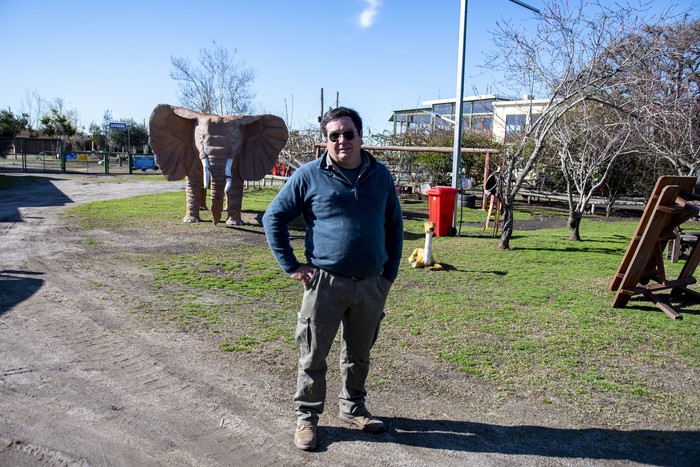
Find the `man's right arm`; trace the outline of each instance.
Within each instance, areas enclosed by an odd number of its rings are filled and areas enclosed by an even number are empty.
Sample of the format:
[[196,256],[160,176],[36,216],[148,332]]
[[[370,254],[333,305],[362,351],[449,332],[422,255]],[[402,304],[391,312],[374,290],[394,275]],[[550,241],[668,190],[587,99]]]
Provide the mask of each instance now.
[[280,266],[287,274],[294,274],[298,270],[301,264],[296,258],[293,249],[290,244],[288,224],[299,215],[300,211],[293,195],[294,190],[291,189],[288,182],[273,200],[264,214],[262,219],[265,231],[267,241],[273,255]]

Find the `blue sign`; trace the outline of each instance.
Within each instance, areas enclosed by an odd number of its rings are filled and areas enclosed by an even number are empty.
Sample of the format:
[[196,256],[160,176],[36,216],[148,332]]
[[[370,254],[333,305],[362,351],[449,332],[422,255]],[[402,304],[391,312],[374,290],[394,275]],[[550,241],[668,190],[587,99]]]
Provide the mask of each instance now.
[[110,128],[115,129],[126,129],[127,127],[126,123],[120,122],[113,122],[109,124]]
[[133,163],[134,161],[134,169],[141,169],[143,172],[147,169],[156,170],[157,168],[155,164],[154,156],[134,156]]

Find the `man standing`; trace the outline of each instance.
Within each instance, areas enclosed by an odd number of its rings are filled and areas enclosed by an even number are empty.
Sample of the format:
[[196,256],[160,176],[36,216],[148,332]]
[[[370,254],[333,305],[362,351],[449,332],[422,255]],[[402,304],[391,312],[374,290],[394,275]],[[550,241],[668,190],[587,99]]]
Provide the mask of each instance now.
[[[393,179],[387,168],[362,148],[362,120],[356,111],[341,106],[326,113],[320,124],[327,141],[327,149],[320,157],[296,170],[272,202],[263,217],[266,236],[272,252],[282,269],[304,285],[304,294],[296,329],[296,340],[300,346],[297,387],[294,399],[297,424],[294,438],[295,446],[306,451],[316,449],[318,417],[323,413],[326,393],[326,359],[337,331],[341,326],[342,338],[340,360],[342,387],[339,397],[340,419],[369,432],[382,432],[385,428],[383,422],[372,416],[365,406],[365,382],[368,374],[370,351],[377,336],[388,292],[397,275],[402,252],[403,234],[402,215]],[[301,214],[306,227],[304,263],[298,261],[290,244],[288,224]]]

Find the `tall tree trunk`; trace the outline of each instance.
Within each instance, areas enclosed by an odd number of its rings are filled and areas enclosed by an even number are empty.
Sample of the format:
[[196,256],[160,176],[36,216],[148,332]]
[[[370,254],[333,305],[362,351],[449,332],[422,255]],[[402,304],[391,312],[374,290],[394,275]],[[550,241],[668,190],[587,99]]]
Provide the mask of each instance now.
[[506,204],[504,201],[501,208],[502,210],[502,231],[498,246],[499,250],[510,250],[509,242],[513,232],[514,223],[513,214],[513,208],[512,204]]
[[606,217],[610,217],[612,213],[613,207],[613,202],[611,202],[609,201],[606,205],[605,211],[606,213]]
[[574,241],[581,241],[580,234],[579,230],[582,217],[582,212],[575,211],[569,215],[567,222],[567,226],[569,230],[569,240]]

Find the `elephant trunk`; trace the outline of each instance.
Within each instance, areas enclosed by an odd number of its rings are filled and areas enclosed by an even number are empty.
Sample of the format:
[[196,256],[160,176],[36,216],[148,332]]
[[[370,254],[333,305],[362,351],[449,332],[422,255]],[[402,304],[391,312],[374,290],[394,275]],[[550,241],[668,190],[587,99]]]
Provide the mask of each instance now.
[[[211,195],[210,200],[210,208],[213,222],[216,226],[221,220],[221,216],[223,209],[223,205],[226,194],[226,187],[227,183],[226,176],[226,168],[230,159],[226,158],[209,158],[210,186]],[[206,168],[205,170],[205,181],[206,179]]]

